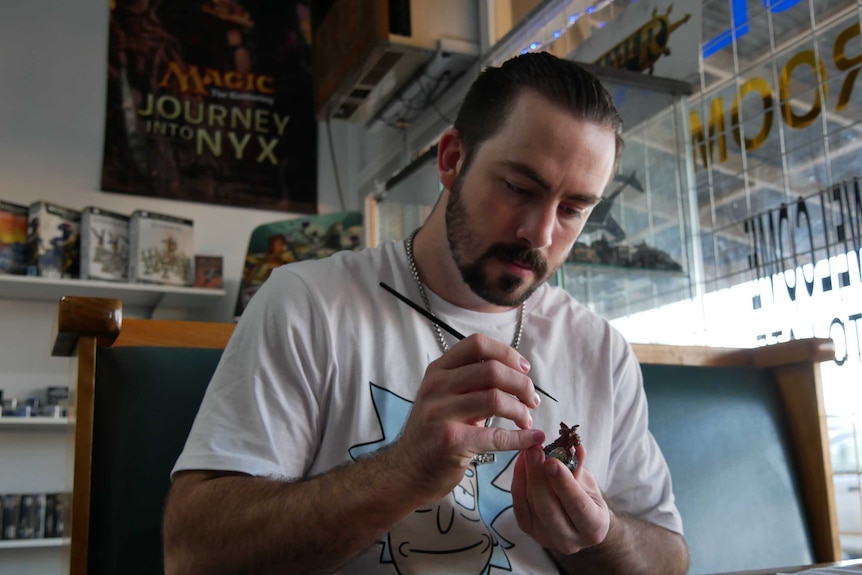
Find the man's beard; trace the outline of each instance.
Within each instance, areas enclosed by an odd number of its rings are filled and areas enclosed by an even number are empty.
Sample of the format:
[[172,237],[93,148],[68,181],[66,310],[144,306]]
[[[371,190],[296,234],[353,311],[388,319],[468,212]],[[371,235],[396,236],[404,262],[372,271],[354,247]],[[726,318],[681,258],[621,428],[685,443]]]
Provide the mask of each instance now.
[[[470,227],[470,222],[461,195],[464,177],[463,171],[456,179],[450,192],[446,208],[446,219],[447,237],[451,253],[463,280],[474,293],[491,304],[508,307],[515,307],[526,301],[539,286],[547,280],[550,275],[548,262],[539,252],[518,244],[494,244],[473,262],[467,262],[465,252],[476,239]],[[522,277],[504,272],[496,282],[492,283],[485,270],[484,264],[494,258],[527,266],[532,270],[536,279],[528,289],[519,295],[515,292],[526,282]]]

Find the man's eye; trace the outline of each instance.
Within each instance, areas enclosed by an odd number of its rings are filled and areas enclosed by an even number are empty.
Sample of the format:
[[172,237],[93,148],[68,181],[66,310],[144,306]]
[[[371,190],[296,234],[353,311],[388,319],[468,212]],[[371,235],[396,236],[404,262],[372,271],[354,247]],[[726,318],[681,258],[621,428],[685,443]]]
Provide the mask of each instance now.
[[561,206],[560,208],[563,213],[566,217],[573,218],[578,218],[586,216],[588,210],[584,208],[580,208],[571,206]]
[[516,185],[511,182],[504,180],[504,182],[508,189],[514,193],[520,195],[530,195],[529,191]]

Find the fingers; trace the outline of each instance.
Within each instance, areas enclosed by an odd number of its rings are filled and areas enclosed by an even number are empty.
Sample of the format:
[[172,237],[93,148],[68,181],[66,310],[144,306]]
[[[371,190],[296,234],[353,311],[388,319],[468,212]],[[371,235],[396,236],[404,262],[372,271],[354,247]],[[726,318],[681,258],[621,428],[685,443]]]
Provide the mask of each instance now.
[[[499,417],[511,420],[520,428],[525,430],[532,428],[532,420],[531,409],[525,405],[514,396],[497,388],[491,387],[487,389],[476,390],[458,395],[457,400],[453,401],[448,414],[459,420],[479,424],[489,417]],[[488,385],[494,385],[492,380]]]
[[438,369],[444,372],[452,392],[462,394],[489,388],[498,389],[517,398],[521,403],[530,408],[537,408],[541,401],[528,375],[530,367],[529,362],[509,345],[480,334],[475,334],[458,343],[445,354],[429,366],[434,373]]
[[516,461],[512,484],[513,508],[519,526],[545,547],[569,554],[603,541],[609,527],[609,511],[595,480],[583,464],[585,455],[584,446],[579,446],[577,453],[580,463],[577,471],[573,474],[559,461],[553,458],[545,458],[542,449],[537,447],[524,451]]
[[[522,451],[519,455],[516,461],[511,486],[511,490],[513,501],[513,509],[518,524],[525,533],[533,533],[535,528],[535,523],[533,519],[533,511],[529,501],[528,490],[527,473],[526,469],[528,465],[537,465],[544,457],[544,453],[539,453],[541,449],[539,446]],[[532,462],[527,461],[532,457]]]
[[477,443],[480,447],[479,451],[483,452],[496,451],[520,451],[533,448],[537,448],[541,450],[541,446],[545,439],[545,434],[540,430],[508,430],[500,428],[490,427],[481,430],[481,438]]
[[[531,412],[540,402],[528,374],[530,364],[510,346],[482,335],[474,335],[457,344],[427,368],[398,444],[430,477],[447,486],[463,477],[464,469],[476,454],[499,451],[522,450],[541,445],[546,438],[542,430],[533,430]],[[493,416],[511,420],[519,429],[507,429],[483,426],[484,422]],[[434,462],[432,469],[423,463]]]
[[484,360],[496,360],[524,373],[528,372],[530,368],[528,361],[509,345],[493,338],[480,334],[473,334],[453,346],[450,350],[435,362],[445,368],[450,369],[472,363],[478,363]]
[[574,472],[574,478],[580,480],[581,476],[584,465],[586,451],[583,442],[575,447],[575,456],[577,460],[578,465]]

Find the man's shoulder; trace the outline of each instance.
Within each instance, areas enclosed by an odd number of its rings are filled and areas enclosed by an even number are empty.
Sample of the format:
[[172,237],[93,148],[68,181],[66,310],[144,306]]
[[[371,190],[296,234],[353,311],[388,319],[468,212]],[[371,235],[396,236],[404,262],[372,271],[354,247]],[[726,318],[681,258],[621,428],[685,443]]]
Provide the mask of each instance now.
[[[563,337],[571,337],[581,342],[585,345],[612,345],[616,347],[626,347],[627,342],[624,336],[611,324],[609,320],[590,309],[579,301],[563,288],[546,284],[537,293],[536,303],[530,313],[545,320],[549,332],[568,334]],[[589,333],[589,337],[583,336]]]
[[544,284],[537,292],[536,304],[533,311],[542,315],[550,317],[558,317],[562,315],[572,319],[598,324],[609,324],[608,320],[594,312],[561,287]]

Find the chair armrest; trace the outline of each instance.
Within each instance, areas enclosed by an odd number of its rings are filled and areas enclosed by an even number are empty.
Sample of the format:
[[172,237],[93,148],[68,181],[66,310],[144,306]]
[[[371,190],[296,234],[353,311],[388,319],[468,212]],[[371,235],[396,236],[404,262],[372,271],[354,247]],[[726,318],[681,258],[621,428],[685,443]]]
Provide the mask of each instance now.
[[769,368],[801,362],[819,363],[833,360],[835,356],[834,342],[827,338],[807,338],[752,348],[729,348],[702,346],[683,346],[656,344],[632,344],[633,351],[641,364],[707,366],[745,366]]
[[60,299],[57,320],[57,327],[52,352],[52,356],[69,356],[74,355],[79,336],[86,336],[95,337],[99,347],[107,347],[111,346],[119,335],[122,324],[122,304],[120,300],[107,298],[75,297],[66,296]]

